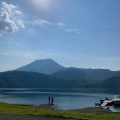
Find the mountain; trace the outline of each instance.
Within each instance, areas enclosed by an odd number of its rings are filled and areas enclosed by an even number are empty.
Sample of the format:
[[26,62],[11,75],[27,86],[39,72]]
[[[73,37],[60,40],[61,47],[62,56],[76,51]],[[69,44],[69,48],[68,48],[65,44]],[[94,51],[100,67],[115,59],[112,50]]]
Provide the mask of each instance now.
[[21,67],[15,70],[18,71],[32,71],[46,74],[50,74],[49,75],[57,71],[66,68],[62,66],[57,63],[51,59],[44,59],[46,60],[41,59],[43,60],[37,60],[31,63]]
[[114,76],[120,76],[120,71],[113,71],[106,69],[89,69],[79,68],[69,67],[71,68],[67,68],[60,71],[58,71],[52,74],[54,76],[60,77],[62,78],[66,78],[71,79],[69,78],[77,79],[81,79],[96,80],[102,80],[110,78]]
[[55,76],[58,77],[68,79],[77,79],[94,80],[102,80],[110,78],[114,76],[120,76],[120,71],[112,71],[108,69],[92,69],[76,68],[72,67],[66,68],[57,63],[51,59],[46,59],[44,60],[37,60],[31,63],[17,69],[15,70],[18,71],[29,71],[27,72],[31,71],[35,72],[42,73]]

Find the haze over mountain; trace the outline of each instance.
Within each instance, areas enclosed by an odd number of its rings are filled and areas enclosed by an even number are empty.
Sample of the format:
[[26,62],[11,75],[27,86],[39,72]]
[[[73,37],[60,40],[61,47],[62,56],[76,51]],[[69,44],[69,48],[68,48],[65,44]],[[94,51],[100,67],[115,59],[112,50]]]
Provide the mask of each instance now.
[[21,67],[15,70],[20,71],[31,71],[47,74],[51,74],[58,71],[59,70],[66,68],[62,66],[57,63],[51,59],[45,59],[43,60],[42,58],[41,60],[37,60],[31,63]]
[[110,78],[114,76],[120,76],[120,71],[112,71],[108,69],[92,69],[76,68],[72,67],[66,68],[63,66],[62,66],[51,59],[43,59],[45,60],[41,59],[43,60],[37,60],[31,63],[17,69],[15,70],[20,71],[29,71],[27,72],[31,71],[35,72],[42,73],[55,76],[57,77],[71,79],[77,79],[94,80],[102,80]]

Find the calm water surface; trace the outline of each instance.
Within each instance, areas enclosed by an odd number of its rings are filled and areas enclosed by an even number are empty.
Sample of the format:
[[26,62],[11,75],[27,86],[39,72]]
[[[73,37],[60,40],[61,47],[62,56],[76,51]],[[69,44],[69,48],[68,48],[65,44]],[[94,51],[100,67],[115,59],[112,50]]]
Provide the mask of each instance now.
[[[117,94],[115,93],[110,93],[106,91],[94,90],[88,89],[90,90],[80,89],[32,89],[27,88],[22,89],[8,88],[1,88],[0,91],[0,102],[12,103],[23,104],[30,104],[35,105],[44,104],[48,103],[48,98],[49,96],[54,97],[54,101],[55,107],[56,109],[60,109],[64,110],[73,109],[89,107],[94,107],[95,105],[95,103],[99,103],[100,101],[100,99],[105,99],[106,97],[112,99]],[[110,109],[115,112],[120,112],[120,107],[115,107],[111,106]]]

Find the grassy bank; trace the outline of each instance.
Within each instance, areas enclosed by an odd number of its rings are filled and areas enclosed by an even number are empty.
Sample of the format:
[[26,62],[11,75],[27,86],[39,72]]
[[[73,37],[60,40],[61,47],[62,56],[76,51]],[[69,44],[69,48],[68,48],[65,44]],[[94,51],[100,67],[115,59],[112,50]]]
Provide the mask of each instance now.
[[13,114],[28,115],[36,116],[37,115],[49,117],[57,117],[72,118],[80,119],[95,120],[120,120],[120,114],[113,113],[107,114],[97,114],[93,112],[89,113],[84,113],[72,111],[68,111],[54,110],[53,111],[51,110],[40,109],[36,107],[29,105],[24,105],[12,104],[0,103],[0,113],[8,113]]

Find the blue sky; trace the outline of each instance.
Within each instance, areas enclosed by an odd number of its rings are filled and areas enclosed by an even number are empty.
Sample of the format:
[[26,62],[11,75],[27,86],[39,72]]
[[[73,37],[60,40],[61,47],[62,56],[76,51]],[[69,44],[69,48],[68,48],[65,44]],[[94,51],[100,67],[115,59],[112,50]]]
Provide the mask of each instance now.
[[52,59],[62,65],[66,67],[91,68],[102,68],[114,70],[120,70],[120,6],[120,0],[11,0],[0,0],[0,71],[5,71],[15,69],[22,66],[39,59]]

